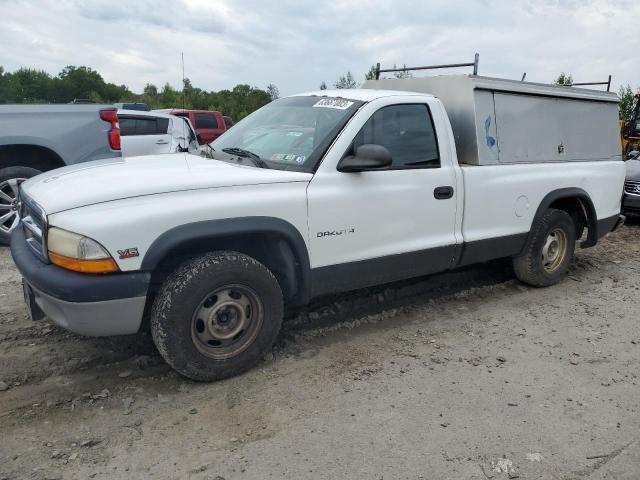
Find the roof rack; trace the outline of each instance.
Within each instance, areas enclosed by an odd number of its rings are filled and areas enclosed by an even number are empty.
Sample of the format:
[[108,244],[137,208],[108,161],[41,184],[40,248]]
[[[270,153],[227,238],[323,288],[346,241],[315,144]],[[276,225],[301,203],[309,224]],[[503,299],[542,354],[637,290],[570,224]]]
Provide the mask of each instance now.
[[609,92],[610,90],[612,76],[610,74],[607,81],[605,82],[588,82],[572,83],[566,86],[584,86],[603,85],[607,85],[607,87],[606,91]]
[[381,69],[379,61],[376,65],[375,72],[375,79],[378,81],[381,73],[396,72],[407,72],[413,70],[426,70],[439,69],[450,68],[469,67],[473,67],[473,74],[477,76],[478,70],[479,58],[479,54],[475,53],[474,61],[469,63],[461,63],[451,64],[435,65],[416,67],[408,67],[388,69]]

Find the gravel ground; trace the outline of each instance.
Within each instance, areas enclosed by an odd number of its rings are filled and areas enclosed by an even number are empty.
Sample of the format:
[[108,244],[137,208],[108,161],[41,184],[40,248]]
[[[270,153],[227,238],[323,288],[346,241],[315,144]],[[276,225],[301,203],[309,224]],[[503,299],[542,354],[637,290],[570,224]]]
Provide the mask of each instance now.
[[0,250],[0,479],[123,479],[127,478],[250,479],[290,478],[295,479],[640,479],[640,315],[640,227],[636,222],[609,236],[597,248],[579,251],[566,281],[548,289],[529,288],[516,281],[503,261],[462,271],[324,299],[288,319],[280,342],[259,367],[240,377],[212,384],[191,383],[167,369],[147,335],[110,339],[83,339],[46,322],[27,321],[19,278],[6,247]]

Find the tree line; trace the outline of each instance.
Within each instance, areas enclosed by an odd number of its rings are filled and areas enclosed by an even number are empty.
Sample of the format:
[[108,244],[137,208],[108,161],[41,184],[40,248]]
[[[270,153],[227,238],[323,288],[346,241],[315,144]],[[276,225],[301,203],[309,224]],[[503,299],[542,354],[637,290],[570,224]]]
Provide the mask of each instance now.
[[[177,108],[217,110],[238,120],[280,96],[278,88],[270,83],[265,90],[240,83],[230,90],[207,91],[194,86],[188,78],[184,80],[183,89],[176,89],[166,82],[161,88],[148,82],[140,94],[133,93],[127,86],[106,82],[98,72],[87,66],[66,66],[58,75],[53,76],[44,71],[30,68],[21,68],[13,72],[6,72],[0,65],[0,104],[15,103],[67,103],[77,99],[86,99],[101,103],[112,103],[138,101],[146,103],[152,108]],[[634,92],[630,85],[620,87],[618,94],[620,98],[620,119],[629,121],[633,108]],[[357,88],[359,84],[350,71],[336,79],[332,86],[339,89]],[[563,73],[555,79],[554,83],[560,85],[573,85],[572,75]],[[393,72],[394,78],[408,78],[413,75],[410,71]],[[375,65],[371,67],[364,75],[364,80],[374,79]],[[327,84],[323,81],[320,86],[321,90],[327,89]]]
[[264,90],[244,84],[236,85],[232,90],[207,91],[193,86],[189,79],[185,79],[183,89],[176,89],[168,83],[159,88],[148,82],[140,94],[133,93],[127,86],[106,82],[98,72],[87,66],[67,66],[55,77],[44,71],[30,68],[21,68],[13,72],[7,72],[0,65],[0,104],[15,103],[69,103],[76,99],[92,100],[98,103],[141,102],[147,103],[152,109],[161,108],[178,108],[216,110],[239,120],[279,96],[277,87],[272,84]]

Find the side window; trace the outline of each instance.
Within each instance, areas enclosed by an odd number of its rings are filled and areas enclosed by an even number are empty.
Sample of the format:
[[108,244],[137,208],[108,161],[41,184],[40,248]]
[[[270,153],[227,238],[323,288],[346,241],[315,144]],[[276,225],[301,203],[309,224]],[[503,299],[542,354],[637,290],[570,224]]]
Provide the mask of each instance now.
[[154,118],[138,118],[136,121],[136,135],[153,135],[158,133],[157,124],[157,120]]
[[166,134],[168,130],[169,119],[152,117],[131,117],[119,116],[120,132],[121,136],[151,135]]
[[169,120],[168,118],[157,118],[156,131],[157,134],[168,134]]
[[216,118],[213,114],[201,113],[195,113],[195,129],[215,129],[219,128],[218,123]]
[[135,129],[136,121],[134,118],[119,116],[118,118],[120,129],[120,136],[126,136],[135,135]]
[[440,168],[440,162],[437,141],[433,124],[427,105],[421,104],[400,104],[381,108],[368,120],[354,139],[354,151],[358,146],[371,143],[381,145],[388,149],[392,157],[392,169],[419,168]]

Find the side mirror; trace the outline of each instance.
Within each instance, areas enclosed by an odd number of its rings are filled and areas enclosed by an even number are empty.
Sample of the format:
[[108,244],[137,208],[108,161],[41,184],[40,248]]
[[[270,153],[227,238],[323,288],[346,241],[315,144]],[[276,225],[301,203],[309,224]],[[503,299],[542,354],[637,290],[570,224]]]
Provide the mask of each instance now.
[[343,172],[357,172],[369,170],[379,170],[389,167],[392,163],[392,157],[389,151],[383,146],[375,144],[365,144],[358,147],[354,155],[344,157],[339,164],[337,170]]
[[202,141],[202,137],[200,133],[196,133],[196,140],[197,138],[198,142],[201,142]]

